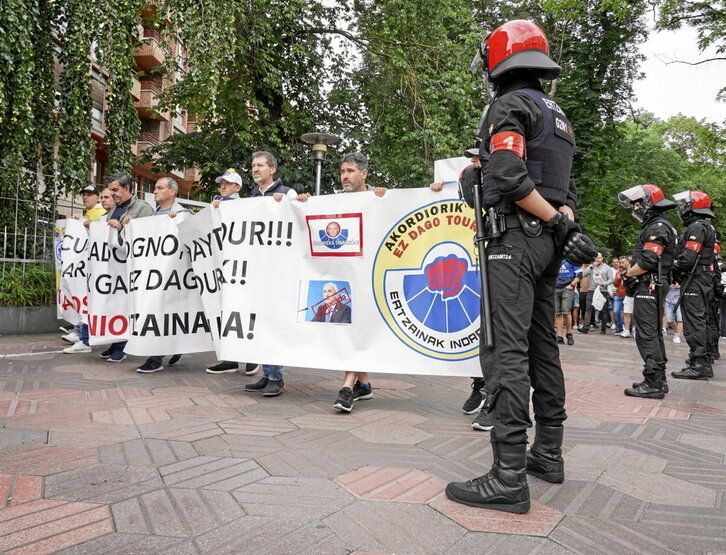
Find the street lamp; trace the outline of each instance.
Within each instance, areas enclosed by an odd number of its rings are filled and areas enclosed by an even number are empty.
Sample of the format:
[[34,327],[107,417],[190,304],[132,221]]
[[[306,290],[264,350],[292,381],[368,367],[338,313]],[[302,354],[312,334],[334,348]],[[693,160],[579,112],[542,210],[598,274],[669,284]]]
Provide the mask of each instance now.
[[334,145],[340,142],[340,137],[331,134],[315,132],[304,134],[300,137],[302,141],[312,145],[313,159],[316,167],[315,194],[320,196],[322,166],[323,162],[328,145]]

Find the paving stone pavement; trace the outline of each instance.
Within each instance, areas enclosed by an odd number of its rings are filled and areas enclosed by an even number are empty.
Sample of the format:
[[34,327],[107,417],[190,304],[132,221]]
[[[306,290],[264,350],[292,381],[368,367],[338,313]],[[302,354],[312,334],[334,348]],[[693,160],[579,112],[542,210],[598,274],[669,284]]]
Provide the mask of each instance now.
[[[0,553],[213,553],[418,554],[545,553],[726,553],[726,361],[715,364],[715,378],[707,382],[669,380],[671,392],[663,401],[626,398],[622,389],[639,377],[640,362],[633,340],[600,334],[576,337],[576,345],[560,347],[568,394],[564,447],[567,481],[557,485],[529,478],[533,509],[525,516],[460,506],[442,495],[447,481],[474,478],[489,469],[492,456],[487,433],[472,430],[460,407],[470,392],[468,378],[372,374],[374,399],[357,402],[351,414],[340,413],[331,407],[343,377],[337,372],[287,368],[285,394],[270,399],[242,391],[245,384],[259,379],[241,374],[209,375],[203,371],[213,354],[184,355],[180,363],[157,374],[139,375],[134,368],[143,361],[134,357],[116,365],[102,360],[97,347],[92,354],[64,355],[58,335],[0,337]],[[667,343],[672,371],[679,368],[687,353],[687,345]]]

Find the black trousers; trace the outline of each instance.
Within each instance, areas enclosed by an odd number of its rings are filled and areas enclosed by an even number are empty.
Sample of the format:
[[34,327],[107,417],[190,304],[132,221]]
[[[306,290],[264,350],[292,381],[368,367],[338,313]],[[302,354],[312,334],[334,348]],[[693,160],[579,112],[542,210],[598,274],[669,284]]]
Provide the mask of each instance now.
[[681,308],[683,323],[684,337],[689,346],[689,355],[692,362],[708,363],[713,353],[712,306],[714,291],[714,285],[713,272],[696,270],[685,288],[681,292],[682,297]]
[[662,325],[659,316],[658,305],[663,306],[664,298],[663,290],[668,290],[668,284],[664,283],[663,287],[651,290],[647,281],[641,281],[636,288],[634,295],[633,317],[636,331],[635,341],[640,355],[644,363],[643,375],[645,380],[649,385],[660,388],[665,380],[665,375],[667,359],[663,336],[659,332]]
[[545,230],[538,238],[527,237],[521,229],[509,229],[501,237],[490,240],[487,249],[487,254],[494,346],[489,349],[482,347],[480,351],[480,361],[490,397],[489,407],[493,414],[492,438],[501,443],[518,444],[527,442],[526,429],[532,425],[529,415],[530,387],[533,388],[532,401],[536,422],[549,426],[560,426],[566,418],[564,377],[562,372],[553,324],[555,284],[561,262],[551,233]]

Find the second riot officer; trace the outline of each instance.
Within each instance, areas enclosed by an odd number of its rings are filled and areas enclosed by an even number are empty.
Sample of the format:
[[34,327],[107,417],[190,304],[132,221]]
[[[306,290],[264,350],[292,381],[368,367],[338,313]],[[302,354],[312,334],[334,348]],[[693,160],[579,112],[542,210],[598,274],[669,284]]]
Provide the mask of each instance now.
[[[479,55],[496,93],[483,125],[482,151],[491,154],[488,166],[483,173],[483,207],[487,212],[487,262],[494,347],[480,346],[481,365],[489,396],[485,408],[492,416],[491,443],[494,463],[487,474],[466,482],[451,482],[446,489],[446,497],[463,504],[517,513],[525,513],[531,507],[526,472],[553,483],[565,480],[562,453],[565,389],[554,330],[554,289],[563,253],[575,264],[592,261],[597,253],[574,221],[576,194],[574,183],[570,178],[575,142],[571,123],[556,102],[545,93],[539,79],[555,79],[562,69],[550,58],[546,34],[531,21],[511,20],[492,32],[481,45]],[[527,428],[532,425],[529,414],[530,386],[536,422],[535,440],[527,454]]]
[[662,334],[662,309],[668,284],[668,277],[673,261],[677,234],[664,212],[676,206],[674,202],[667,199],[660,188],[651,184],[634,186],[618,194],[618,198],[623,207],[632,208],[634,217],[643,224],[635,243],[632,258],[632,265],[624,276],[634,291],[633,319],[636,327],[636,345],[644,362],[643,381],[635,383],[624,391],[626,396],[663,399],[668,390],[666,380],[666,352]]
[[713,354],[712,313],[712,306],[714,294],[714,267],[716,234],[714,227],[705,219],[715,217],[711,209],[711,198],[703,191],[684,191],[673,196],[677,204],[679,217],[686,227],[679,241],[673,266],[673,279],[681,285],[681,309],[683,317],[684,336],[689,346],[689,355],[687,365],[683,370],[670,373],[674,378],[704,380],[714,376],[710,358]]

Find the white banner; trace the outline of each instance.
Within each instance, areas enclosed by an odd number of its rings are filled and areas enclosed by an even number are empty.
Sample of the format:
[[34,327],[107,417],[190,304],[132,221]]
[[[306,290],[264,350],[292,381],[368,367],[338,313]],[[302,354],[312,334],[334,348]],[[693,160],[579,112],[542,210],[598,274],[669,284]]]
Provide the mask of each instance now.
[[81,220],[68,219],[56,221],[54,236],[56,253],[56,258],[60,257],[60,266],[57,272],[57,311],[58,317],[64,319],[72,324],[87,323],[87,295],[86,284],[88,241],[88,233]]
[[135,355],[156,355],[179,354],[209,351],[213,349],[212,340],[199,293],[199,285],[191,265],[189,254],[179,240],[176,220],[165,215],[132,220],[124,229],[126,240],[129,246],[128,268],[129,276],[129,309],[131,332],[125,352]]
[[469,376],[479,375],[478,353],[480,289],[472,238],[474,230],[473,212],[460,201],[424,188],[415,190],[391,190],[381,199],[369,192],[314,197],[305,203],[258,198],[223,202],[218,209],[208,208],[178,226],[188,248],[219,359],[341,370]]
[[89,302],[89,345],[102,345],[125,340],[129,337],[128,299],[129,295],[127,268],[128,249],[126,245],[118,247],[117,236],[118,232],[104,221],[90,222],[89,231],[89,243],[88,258],[89,272],[87,285]]

